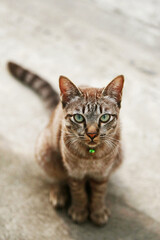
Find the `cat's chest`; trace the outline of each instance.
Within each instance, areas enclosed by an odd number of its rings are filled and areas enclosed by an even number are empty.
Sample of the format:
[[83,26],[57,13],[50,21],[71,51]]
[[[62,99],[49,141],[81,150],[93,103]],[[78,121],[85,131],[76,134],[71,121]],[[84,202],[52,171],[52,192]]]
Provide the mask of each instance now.
[[79,174],[79,173],[85,176],[91,177],[95,178],[94,177],[100,178],[101,176],[103,177],[107,177],[108,174],[112,164],[106,164],[104,160],[101,159],[97,160],[89,160],[83,159],[83,160],[79,162],[77,170],[76,169],[75,174]]
[[107,177],[111,170],[113,165],[113,162],[108,159],[105,158],[101,159],[83,159],[85,158],[73,159],[71,156],[70,159],[65,158],[65,164],[67,169],[70,176],[77,178],[89,177],[96,178]]
[[93,155],[84,152],[85,157],[82,157],[82,155],[79,148],[76,152],[75,152],[67,147],[63,141],[61,152],[62,156],[62,160],[69,175],[70,176],[72,177],[81,179],[85,177],[102,178],[107,177],[110,173],[115,162],[117,154],[118,148],[117,149],[116,147],[114,151],[107,151],[102,154],[98,151]]

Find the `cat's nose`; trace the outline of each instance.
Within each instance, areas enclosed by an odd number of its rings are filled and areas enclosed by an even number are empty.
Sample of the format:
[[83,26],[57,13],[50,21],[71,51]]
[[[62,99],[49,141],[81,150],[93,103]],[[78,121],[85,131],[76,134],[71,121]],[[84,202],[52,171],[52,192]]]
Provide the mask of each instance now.
[[95,124],[93,125],[88,126],[88,129],[87,127],[86,132],[87,136],[91,138],[92,141],[98,134],[98,130],[96,125]]
[[93,140],[97,135],[97,133],[95,132],[88,132],[87,135]]

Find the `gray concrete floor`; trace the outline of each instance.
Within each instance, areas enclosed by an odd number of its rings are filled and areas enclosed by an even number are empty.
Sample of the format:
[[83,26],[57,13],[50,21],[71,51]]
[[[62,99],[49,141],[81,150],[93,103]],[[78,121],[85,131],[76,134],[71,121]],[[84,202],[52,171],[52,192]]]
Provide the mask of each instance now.
[[[159,113],[160,99],[160,17],[159,12],[160,4],[159,0],[138,1],[94,0],[96,1],[52,0],[18,1],[0,0],[0,76],[1,80],[0,91],[0,150],[1,154],[0,167],[0,189],[1,193],[0,206],[0,239],[28,239],[107,239],[111,240],[160,239],[159,223],[160,219],[160,163],[159,159],[160,153],[160,117]],[[34,161],[33,155],[35,142],[38,134],[47,122],[48,116],[43,104],[30,90],[22,86],[9,75],[6,69],[7,60],[13,60],[38,73],[47,79],[58,89],[58,76],[64,74],[77,84],[83,84],[87,81],[90,86],[105,86],[111,79],[120,74],[125,74],[125,85],[121,115],[124,151],[124,164],[112,177],[109,189],[108,203],[112,211],[112,218],[106,227],[99,229],[92,226],[89,222],[81,226],[73,224],[68,218],[65,211],[58,212],[52,211],[47,198],[49,186],[40,170]]]

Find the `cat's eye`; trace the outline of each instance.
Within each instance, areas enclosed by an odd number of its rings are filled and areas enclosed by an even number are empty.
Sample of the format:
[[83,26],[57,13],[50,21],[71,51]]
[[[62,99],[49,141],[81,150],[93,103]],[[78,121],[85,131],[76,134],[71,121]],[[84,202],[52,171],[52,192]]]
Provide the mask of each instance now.
[[75,114],[74,116],[74,120],[79,123],[85,122],[84,121],[85,119],[84,118],[81,114]]
[[104,114],[100,117],[100,121],[103,123],[105,123],[109,121],[110,119],[110,114]]

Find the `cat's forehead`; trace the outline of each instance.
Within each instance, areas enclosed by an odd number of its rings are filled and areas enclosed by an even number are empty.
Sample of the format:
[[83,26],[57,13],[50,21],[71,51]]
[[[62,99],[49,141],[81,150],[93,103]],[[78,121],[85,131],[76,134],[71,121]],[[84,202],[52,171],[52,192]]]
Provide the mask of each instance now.
[[75,112],[77,112],[82,113],[86,115],[99,115],[107,112],[108,113],[116,114],[117,110],[116,104],[108,100],[100,99],[96,100],[98,101],[90,101],[86,102],[85,100],[83,101],[84,100],[79,101],[77,107],[75,103],[73,110]]
[[74,101],[70,104],[69,109],[70,110],[74,113],[78,112],[87,115],[97,115],[101,114],[105,112],[116,114],[117,112],[117,106],[116,102],[112,99],[105,97],[105,99],[102,95],[102,88],[80,88],[81,91],[83,95],[84,96],[79,99]]

